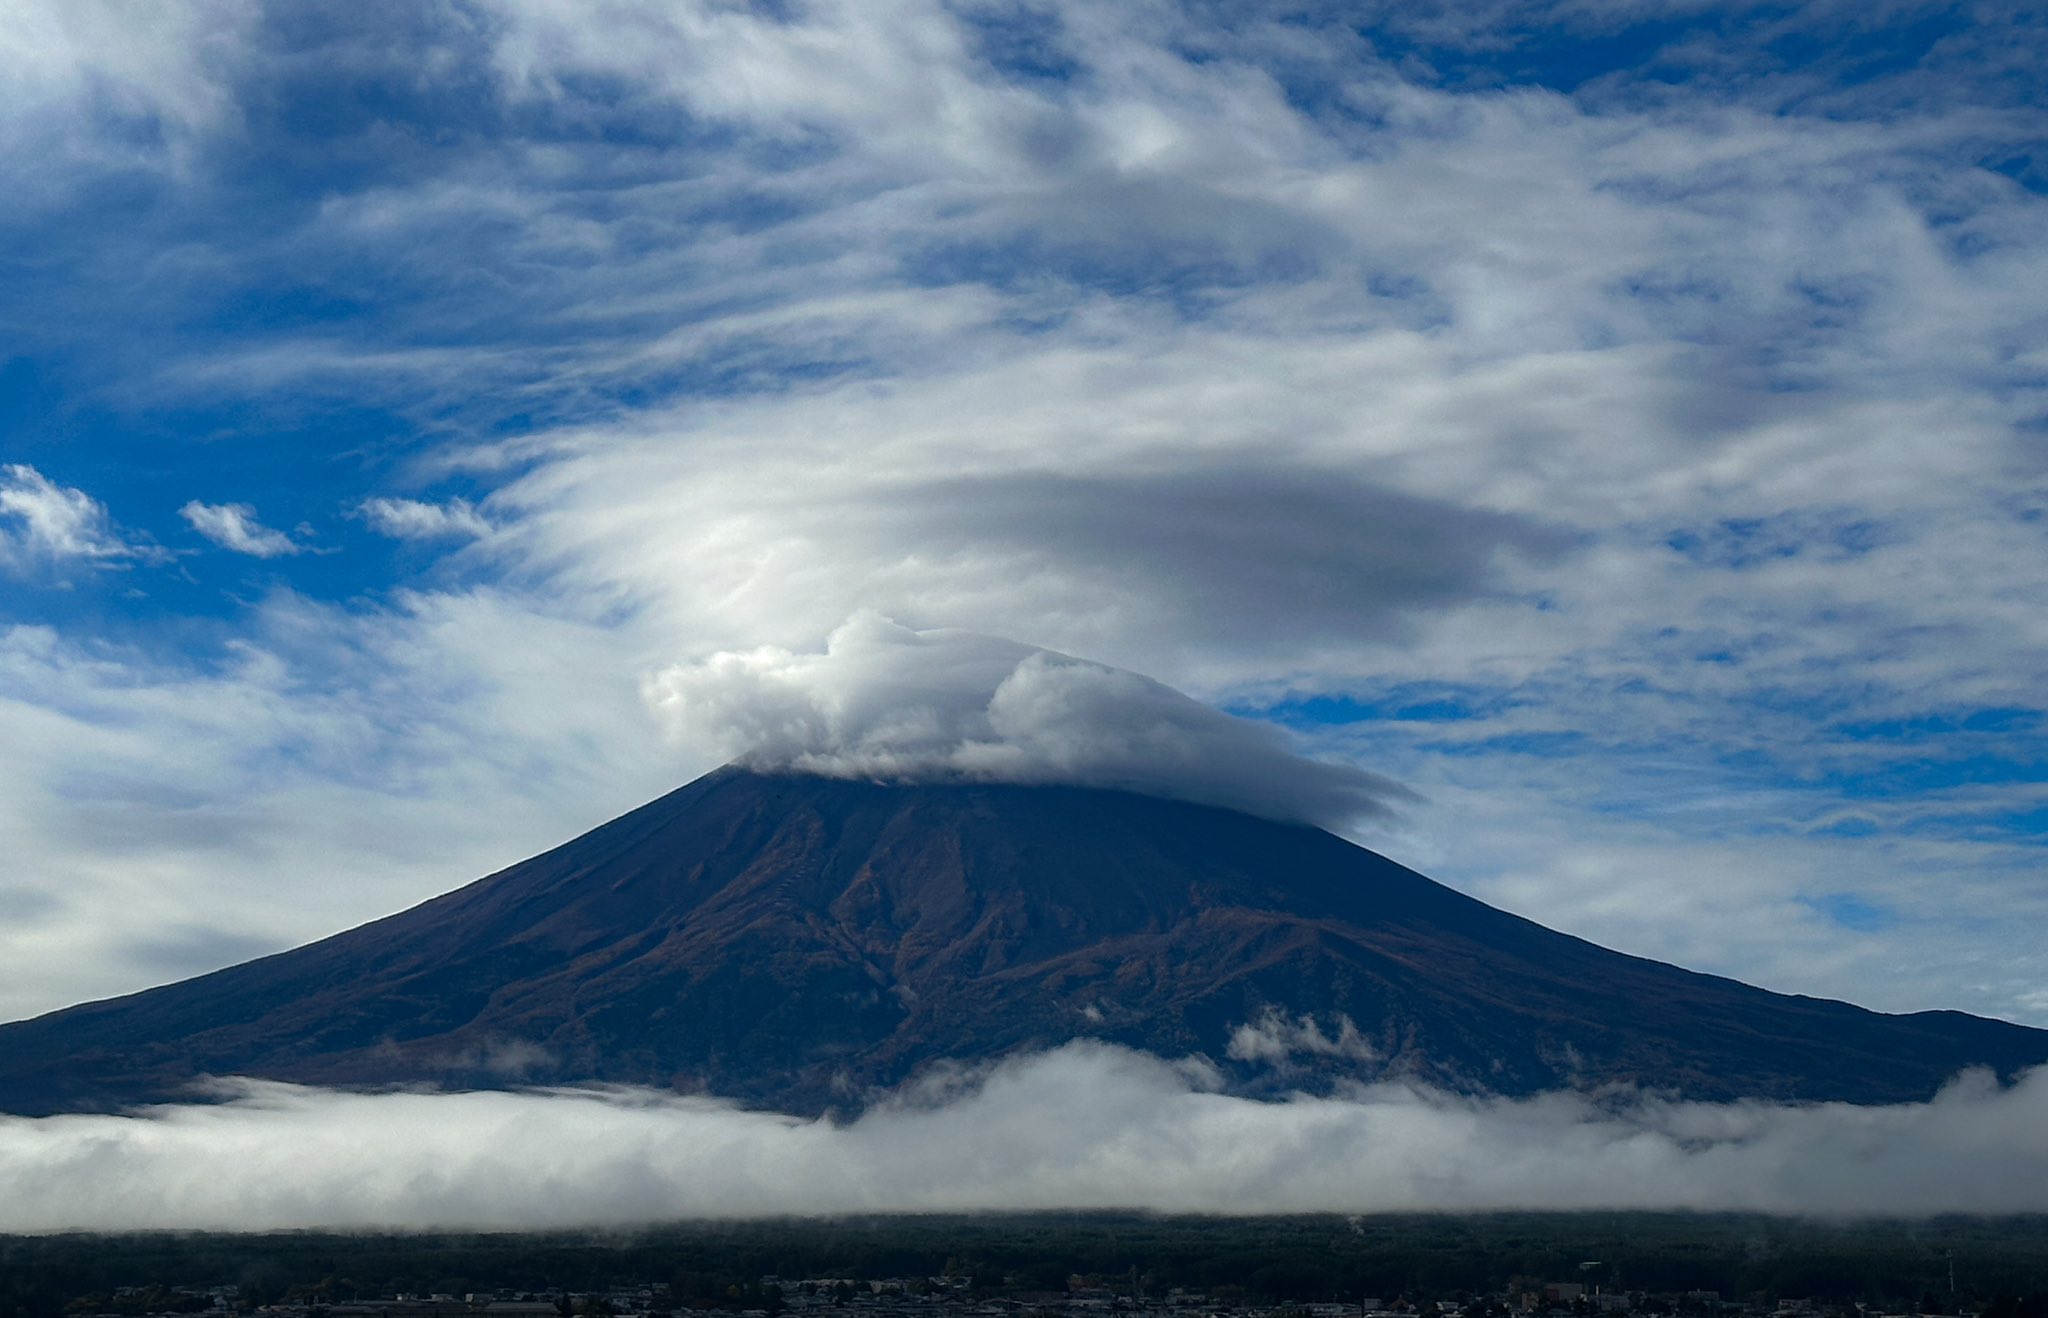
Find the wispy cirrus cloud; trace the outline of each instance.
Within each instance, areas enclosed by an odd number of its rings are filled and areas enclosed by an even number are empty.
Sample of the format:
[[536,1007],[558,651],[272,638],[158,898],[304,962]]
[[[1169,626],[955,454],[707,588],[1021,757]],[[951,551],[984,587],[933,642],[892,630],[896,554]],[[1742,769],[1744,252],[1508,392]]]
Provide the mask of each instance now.
[[[351,614],[286,593],[272,593],[221,654],[173,660],[134,647],[80,642],[42,625],[0,627],[0,831],[9,866],[0,883],[0,1020],[16,1019],[198,973],[360,924],[563,841],[611,817],[620,801],[645,801],[717,765],[708,755],[664,746],[635,680],[661,656],[645,652],[608,678],[624,638],[580,619],[541,616],[518,600],[482,592],[414,596],[384,612]],[[562,671],[590,675],[570,691],[555,686]]]
[[0,63],[10,71],[0,95],[0,158],[20,167],[33,157],[41,168],[9,170],[17,184],[0,203],[0,214],[60,201],[81,177],[136,169],[173,171],[181,167],[208,134],[233,128],[239,116],[227,74],[240,64],[245,42],[258,21],[260,6],[251,0],[210,3],[174,0],[153,8],[147,22],[137,22],[132,10],[106,0],[25,0],[0,15]]

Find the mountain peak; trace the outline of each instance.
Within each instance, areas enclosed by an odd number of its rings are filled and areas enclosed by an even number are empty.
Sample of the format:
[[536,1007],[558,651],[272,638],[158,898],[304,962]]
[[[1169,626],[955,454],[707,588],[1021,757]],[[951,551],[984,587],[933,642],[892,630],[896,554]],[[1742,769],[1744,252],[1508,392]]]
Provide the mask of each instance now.
[[319,1084],[497,1086],[595,1081],[703,1091],[797,1112],[853,1106],[942,1062],[973,1064],[1086,1036],[1213,1065],[1219,1084],[1266,1095],[1401,1075],[1466,1090],[1518,1094],[1565,1086],[1639,1085],[1695,1098],[1922,1099],[1966,1065],[2010,1071],[2048,1059],[2048,1032],[1953,1014],[1885,1016],[1835,1002],[1785,996],[1609,951],[1489,907],[1329,833],[1227,809],[1103,788],[975,782],[896,784],[728,766],[553,850],[407,911],[307,946],[173,985],[0,1028],[0,1109],[34,1112],[176,1098],[199,1075],[239,1074]]

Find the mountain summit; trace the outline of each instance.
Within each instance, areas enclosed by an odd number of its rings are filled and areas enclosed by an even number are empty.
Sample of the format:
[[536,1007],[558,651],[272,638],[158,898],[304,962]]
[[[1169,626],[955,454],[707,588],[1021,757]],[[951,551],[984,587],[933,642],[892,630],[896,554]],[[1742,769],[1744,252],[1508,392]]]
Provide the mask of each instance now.
[[555,849],[412,909],[316,943],[165,987],[0,1027],[0,1109],[36,1114],[187,1097],[201,1076],[240,1075],[343,1086],[423,1083],[473,1087],[597,1081],[699,1091],[799,1113],[849,1107],[940,1062],[974,1062],[1090,1036],[1169,1056],[1206,1055],[1235,1092],[1274,1094],[1392,1076],[1498,1094],[1627,1083],[1698,1099],[1917,1101],[1968,1065],[2009,1073],[2048,1060],[2048,1032],[1952,1012],[1883,1015],[1838,1002],[1787,996],[1607,950],[1484,905],[1329,833],[1218,808],[1099,789],[1008,785],[890,785],[725,768]]

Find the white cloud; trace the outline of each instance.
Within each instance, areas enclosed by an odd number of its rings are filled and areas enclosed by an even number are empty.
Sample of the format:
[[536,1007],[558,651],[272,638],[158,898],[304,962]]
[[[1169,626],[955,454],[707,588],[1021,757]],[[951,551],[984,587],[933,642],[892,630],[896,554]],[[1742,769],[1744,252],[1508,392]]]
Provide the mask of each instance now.
[[983,635],[954,631],[912,631],[874,614],[861,614],[834,630],[823,653],[799,654],[772,646],[670,667],[651,680],[647,696],[679,742],[757,767],[894,782],[967,781],[1074,784],[1134,791],[1344,829],[1382,820],[1407,793],[1395,783],[1351,764],[1307,760],[1271,725],[1230,717],[1137,674]]
[[456,498],[442,504],[395,497],[376,497],[363,501],[357,512],[379,533],[393,538],[407,540],[434,540],[456,538],[481,538],[491,533],[492,526],[467,500]]
[[10,464],[0,468],[0,567],[20,571],[74,561],[105,565],[126,560],[162,562],[169,556],[157,546],[124,537],[115,527],[105,507],[80,489],[57,485],[30,465]]
[[234,503],[213,505],[194,500],[182,506],[178,512],[194,530],[216,545],[231,551],[265,559],[299,554],[304,548],[285,533],[262,525],[256,518],[256,511],[250,504]]
[[405,596],[387,610],[347,612],[282,593],[265,599],[225,651],[176,662],[128,649],[72,642],[50,627],[0,627],[0,851],[10,859],[0,885],[0,1020],[11,1020],[200,973],[376,919],[543,850],[716,766],[664,747],[633,676],[656,665],[628,634],[482,592]]
[[1078,1044],[1001,1064],[973,1084],[874,1108],[850,1124],[810,1121],[644,1091],[365,1095],[236,1082],[225,1105],[166,1107],[131,1116],[0,1117],[1,1230],[536,1227],[626,1224],[682,1218],[1113,1207],[1179,1212],[1273,1212],[1640,1208],[1848,1215],[2031,1212],[2048,1208],[2048,1070],[2001,1089],[1983,1076],[1961,1078],[1928,1103],[1885,1107],[1684,1104],[1558,1094],[1517,1101],[1474,1099],[1389,1084],[1346,1097],[1263,1103],[1208,1092],[1200,1062],[1176,1064],[1102,1045]]
[[1299,1055],[1313,1064],[1317,1058],[1339,1057],[1359,1061],[1376,1061],[1378,1052],[1346,1014],[1337,1016],[1329,1033],[1313,1015],[1305,1014],[1292,1018],[1270,1005],[1259,1019],[1239,1025],[1232,1032],[1225,1054],[1234,1060],[1286,1067]]
[[0,152],[15,157],[14,179],[22,185],[0,201],[1,210],[36,201],[60,201],[80,172],[134,167],[177,168],[202,136],[232,122],[237,113],[221,72],[239,61],[245,39],[259,12],[258,0],[166,0],[142,13],[115,0],[20,0],[0,8],[0,64],[8,73],[0,82]]

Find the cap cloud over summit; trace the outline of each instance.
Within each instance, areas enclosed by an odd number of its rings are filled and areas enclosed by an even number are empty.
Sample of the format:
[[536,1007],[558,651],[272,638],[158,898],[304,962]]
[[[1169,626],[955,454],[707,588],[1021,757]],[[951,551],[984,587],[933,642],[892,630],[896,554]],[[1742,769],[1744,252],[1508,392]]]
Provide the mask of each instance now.
[[822,653],[798,653],[777,646],[722,654],[668,668],[650,681],[647,695],[677,741],[714,750],[753,768],[902,783],[959,781],[1114,788],[1341,830],[1384,817],[1412,793],[1393,780],[1349,764],[1312,760],[1297,753],[1284,730],[1223,714],[1142,675],[1003,639],[959,630],[914,631],[873,613],[860,613],[833,632]]

